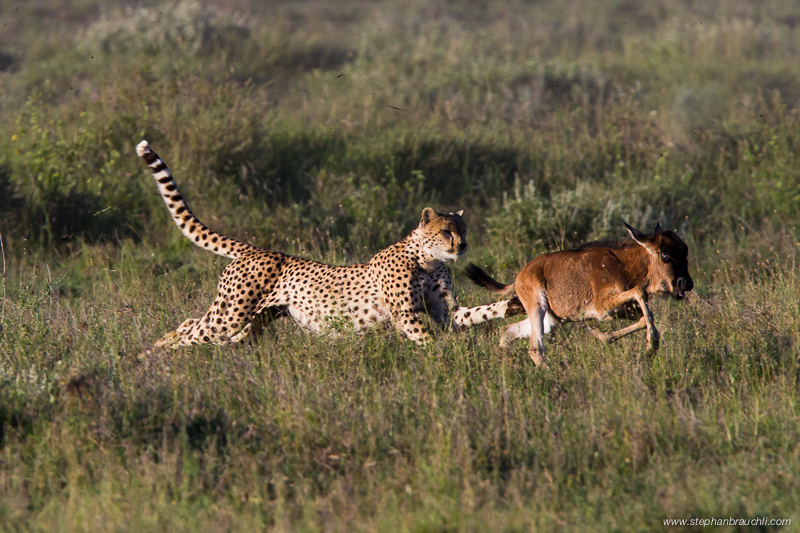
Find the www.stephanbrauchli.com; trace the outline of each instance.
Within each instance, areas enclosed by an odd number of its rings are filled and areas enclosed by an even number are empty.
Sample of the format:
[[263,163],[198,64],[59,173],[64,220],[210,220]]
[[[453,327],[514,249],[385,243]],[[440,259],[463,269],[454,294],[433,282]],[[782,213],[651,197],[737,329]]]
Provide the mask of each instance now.
[[791,519],[772,519],[768,517],[742,518],[736,518],[732,517],[726,518],[718,518],[713,517],[709,518],[671,519],[664,519],[663,523],[666,527],[671,525],[680,526],[773,526],[786,526],[791,525]]

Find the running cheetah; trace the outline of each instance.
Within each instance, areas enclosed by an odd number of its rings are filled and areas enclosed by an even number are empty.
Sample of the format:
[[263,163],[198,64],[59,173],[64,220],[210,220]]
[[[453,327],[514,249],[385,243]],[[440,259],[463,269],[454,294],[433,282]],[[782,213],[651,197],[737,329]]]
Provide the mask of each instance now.
[[237,343],[250,334],[257,335],[264,326],[276,317],[288,314],[305,330],[316,333],[328,331],[332,319],[346,319],[358,333],[378,323],[391,322],[394,327],[416,343],[424,344],[432,338],[420,319],[420,313],[425,312],[438,324],[451,318],[456,327],[465,327],[489,320],[524,312],[518,302],[501,301],[491,305],[468,308],[458,306],[454,298],[452,280],[444,261],[460,259],[467,249],[465,224],[461,217],[464,212],[440,214],[430,207],[423,209],[419,226],[407,237],[375,255],[368,263],[343,266],[332,266],[260,248],[222,236],[202,224],[190,211],[164,161],[143,140],[137,147],[137,153],[152,170],[159,191],[175,223],[184,235],[198,246],[233,260],[223,271],[213,304],[202,318],[191,318],[157,341],[156,345],[173,349],[183,346],[209,343],[222,345]]

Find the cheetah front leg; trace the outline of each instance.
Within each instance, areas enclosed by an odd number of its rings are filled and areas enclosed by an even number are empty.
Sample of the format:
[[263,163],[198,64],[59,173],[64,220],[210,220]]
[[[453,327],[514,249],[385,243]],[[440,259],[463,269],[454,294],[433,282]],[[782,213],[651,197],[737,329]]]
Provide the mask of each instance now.
[[439,273],[438,285],[433,298],[440,307],[441,320],[436,320],[435,316],[431,315],[436,322],[450,320],[455,331],[491,320],[510,317],[526,313],[518,297],[488,305],[471,307],[463,307],[459,306],[454,295],[454,287],[448,270],[443,264]]
[[452,312],[459,307],[455,299],[453,283],[448,271],[443,264],[438,274],[438,278],[436,283],[426,296],[425,300],[428,314],[435,323],[440,324],[444,324],[451,323],[455,330],[458,327],[452,321]]
[[420,345],[424,345],[430,341],[431,337],[419,315],[419,311],[425,308],[425,293],[419,281],[414,279],[417,272],[410,268],[406,279],[400,282],[396,279],[403,272],[391,271],[381,272],[380,285],[384,300],[391,314],[391,320],[395,329],[403,333],[406,337]]
[[524,308],[518,298],[514,298],[493,303],[494,304],[471,307],[458,307],[454,313],[453,319],[456,324],[461,327],[471,327],[475,325],[495,319],[511,317],[526,313]]
[[424,345],[430,342],[432,338],[426,327],[423,324],[418,314],[412,310],[408,309],[403,309],[395,315],[393,314],[393,320],[395,328],[411,340],[420,345]]

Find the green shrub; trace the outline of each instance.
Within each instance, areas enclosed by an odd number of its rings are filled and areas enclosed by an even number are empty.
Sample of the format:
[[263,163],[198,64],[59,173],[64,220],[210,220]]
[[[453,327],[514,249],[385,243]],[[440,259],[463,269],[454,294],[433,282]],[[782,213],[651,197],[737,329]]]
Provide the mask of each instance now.
[[111,233],[118,229],[136,207],[135,203],[137,187],[128,180],[118,179],[124,168],[120,153],[108,138],[108,124],[89,113],[81,113],[76,122],[67,126],[63,121],[45,120],[38,98],[27,101],[24,111],[18,114],[10,143],[14,151],[10,165],[13,182],[5,185],[12,202],[6,219],[14,234],[48,246],[56,245],[59,241],[79,237],[98,239],[119,237]]

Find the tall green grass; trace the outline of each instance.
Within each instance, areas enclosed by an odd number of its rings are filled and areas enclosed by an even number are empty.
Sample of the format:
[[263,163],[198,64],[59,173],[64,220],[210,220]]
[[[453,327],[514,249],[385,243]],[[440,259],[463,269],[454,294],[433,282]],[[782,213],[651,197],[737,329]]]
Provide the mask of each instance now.
[[[205,347],[137,357],[161,332],[204,311],[214,291],[219,261],[199,254],[183,265],[169,262],[161,252],[128,245],[117,251],[89,246],[63,279],[48,279],[46,270],[17,272],[4,318],[1,411],[3,434],[2,516],[5,523],[38,529],[218,530],[272,526],[291,529],[391,530],[448,529],[653,529],[666,517],[763,516],[796,518],[797,480],[798,279],[793,272],[776,271],[760,280],[707,287],[709,295],[680,304],[656,303],[656,316],[665,341],[657,357],[646,359],[644,339],[635,337],[604,348],[580,325],[565,328],[549,344],[552,370],[535,369],[522,346],[504,353],[490,327],[457,334],[441,332],[432,346],[421,350],[385,329],[361,337],[319,338],[301,335],[289,321],[279,322],[258,344],[233,348]],[[484,295],[468,292],[460,297],[466,303],[485,301]]]

